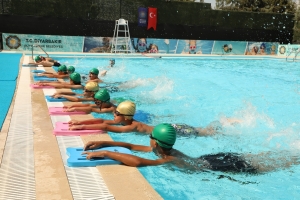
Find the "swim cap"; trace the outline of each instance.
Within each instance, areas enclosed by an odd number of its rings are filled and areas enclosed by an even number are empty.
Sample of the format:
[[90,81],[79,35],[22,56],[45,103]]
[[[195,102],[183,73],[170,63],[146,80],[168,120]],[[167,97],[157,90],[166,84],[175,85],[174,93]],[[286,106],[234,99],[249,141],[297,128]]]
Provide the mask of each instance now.
[[99,74],[99,70],[95,68],[94,68],[90,70],[90,74],[91,73],[98,75]]
[[176,131],[172,125],[171,124],[163,123],[154,127],[153,131],[152,132],[152,136],[159,146],[166,148],[173,148],[171,147],[175,144],[176,138]]
[[133,102],[129,101],[125,101],[121,103],[117,106],[116,110],[121,114],[126,115],[133,115],[131,116],[125,116],[125,119],[132,119],[134,114],[135,114],[136,109],[136,105]]
[[62,65],[58,67],[58,72],[67,72],[67,67],[64,65]]
[[70,76],[70,79],[75,83],[80,83],[81,81],[81,77],[79,73],[74,72],[74,74],[73,72]]
[[94,82],[88,82],[85,86],[85,87],[87,90],[95,92],[99,90],[99,88],[98,83]]
[[101,89],[95,94],[94,98],[103,102],[106,102],[110,100],[110,96],[107,89]]
[[36,61],[34,62],[37,62],[43,59],[40,58],[40,56],[36,56],[34,60]]
[[73,73],[75,72],[75,68],[73,66],[69,66],[67,70],[68,72]]

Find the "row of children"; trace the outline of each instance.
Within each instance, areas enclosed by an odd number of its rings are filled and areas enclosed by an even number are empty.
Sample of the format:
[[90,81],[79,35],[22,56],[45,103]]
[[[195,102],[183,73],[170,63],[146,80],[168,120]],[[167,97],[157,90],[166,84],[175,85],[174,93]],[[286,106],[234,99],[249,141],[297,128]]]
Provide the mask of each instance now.
[[[89,79],[85,86],[81,85],[80,80],[80,74],[75,72],[71,73],[73,68],[69,66],[70,79],[70,83],[39,83],[53,86],[57,88],[77,88],[76,85],[80,88],[84,88],[84,92],[83,96],[89,100],[93,100],[95,103],[87,104],[74,104],[69,106],[65,106],[65,111],[69,112],[76,111],[83,111],[87,113],[93,112],[104,113],[112,113],[114,117],[113,121],[99,118],[80,121],[72,120],[69,123],[69,130],[100,130],[119,133],[135,132],[148,134],[150,138],[150,146],[137,145],[123,142],[107,141],[92,141],[87,143],[84,148],[87,158],[90,159],[97,157],[107,157],[119,161],[128,166],[139,166],[158,165],[166,163],[171,163],[181,167],[196,171],[206,169],[222,171],[255,173],[268,171],[280,167],[278,162],[264,164],[264,160],[271,155],[267,153],[258,156],[250,154],[245,155],[234,153],[224,153],[204,155],[197,158],[193,158],[173,148],[178,136],[209,136],[222,131],[222,124],[226,123],[232,124],[241,123],[240,119],[231,119],[227,118],[220,122],[214,122],[204,128],[200,127],[196,128],[185,124],[174,124],[164,123],[154,126],[149,125],[134,119],[134,115],[136,111],[136,106],[134,102],[130,101],[123,101],[117,106],[110,101],[110,95],[107,89],[104,88],[100,89],[98,84],[102,81],[98,77],[99,73],[99,69],[93,68],[89,73]],[[90,150],[109,146],[121,146],[135,151],[154,152],[160,157],[155,160],[147,159],[132,155],[115,152],[105,151],[87,151]],[[53,95],[55,97],[62,97],[66,98],[67,95],[73,95],[76,93],[63,94],[58,92]],[[297,161],[291,160],[290,165]],[[58,70],[65,70],[65,66]]]

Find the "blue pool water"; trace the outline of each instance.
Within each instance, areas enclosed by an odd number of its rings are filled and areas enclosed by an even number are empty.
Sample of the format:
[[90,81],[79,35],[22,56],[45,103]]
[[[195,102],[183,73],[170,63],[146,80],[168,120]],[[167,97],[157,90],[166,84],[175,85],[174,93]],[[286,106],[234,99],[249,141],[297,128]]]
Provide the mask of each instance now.
[[15,91],[16,85],[19,69],[19,65],[20,59],[22,55],[21,53],[17,54],[9,53],[0,53],[0,64],[1,62],[0,69],[1,73],[0,74],[0,100],[1,104],[0,109],[0,131],[9,108]]
[[[228,60],[187,58],[183,59],[170,58],[154,59],[137,59],[116,58],[116,65],[113,69],[106,68],[110,59],[80,58],[57,58],[62,63],[75,66],[77,71],[81,73],[88,73],[89,69],[96,67],[101,70],[108,69],[108,74],[102,79],[107,83],[115,83],[122,90],[110,94],[112,99],[122,97],[135,100],[138,109],[151,114],[152,118],[151,125],[155,125],[163,122],[174,123],[184,123],[194,126],[205,127],[211,122],[229,117],[241,119],[241,124],[230,125],[225,123],[222,134],[215,135],[208,137],[178,137],[174,148],[178,149],[192,157],[198,157],[205,154],[224,152],[230,152],[259,154],[263,152],[274,152],[279,163],[283,163],[292,155],[300,155],[300,83],[299,78],[300,72],[299,63],[286,62],[282,60]],[[138,168],[141,172],[160,195],[165,199],[300,199],[300,164],[258,175],[238,174],[211,171],[199,172],[184,171],[168,165]],[[147,135],[132,133],[123,134],[109,133],[114,140],[149,145],[149,139]],[[151,159],[158,158],[152,153],[135,153],[136,155]],[[109,114],[99,114],[95,117],[112,118]]]

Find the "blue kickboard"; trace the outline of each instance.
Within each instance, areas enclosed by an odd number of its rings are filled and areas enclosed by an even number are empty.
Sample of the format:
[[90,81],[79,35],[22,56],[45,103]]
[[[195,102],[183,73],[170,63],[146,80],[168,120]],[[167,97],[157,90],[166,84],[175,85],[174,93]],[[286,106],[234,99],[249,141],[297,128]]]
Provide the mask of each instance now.
[[33,77],[38,79],[41,78],[50,78],[45,76],[47,75],[40,76],[36,75],[38,74],[33,74]]
[[[70,167],[94,167],[98,165],[106,165],[117,164],[121,164],[121,162],[108,158],[96,158],[89,160],[86,159],[86,154],[84,155],[81,154],[84,152],[83,148],[79,147],[78,148],[70,147],[68,148],[66,148],[67,155],[70,157],[67,159],[67,165]],[[109,151],[127,154],[132,154],[130,150],[126,148],[122,147],[119,147],[115,146],[117,147],[105,147],[97,149],[92,150],[88,150],[88,152],[92,152],[104,150]]]
[[32,73],[42,73],[46,71],[43,70],[32,70]]
[[45,97],[48,102],[62,102],[69,101],[65,98],[61,97],[57,98],[53,98],[52,96],[46,95]]
[[135,120],[145,123],[151,123],[152,121],[151,114],[148,113],[140,110],[137,110],[133,117]]
[[35,76],[37,77],[33,77],[34,81],[58,81],[57,78],[51,78],[45,77],[41,77]]

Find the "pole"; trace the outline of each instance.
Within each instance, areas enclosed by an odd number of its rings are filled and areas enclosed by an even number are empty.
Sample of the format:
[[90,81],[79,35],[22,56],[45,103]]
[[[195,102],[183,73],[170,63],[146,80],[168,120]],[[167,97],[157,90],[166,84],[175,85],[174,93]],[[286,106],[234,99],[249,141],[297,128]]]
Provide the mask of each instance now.
[[122,9],[121,3],[122,5],[122,0],[120,0],[120,18],[119,19],[123,18],[122,17],[122,12],[121,7]]

